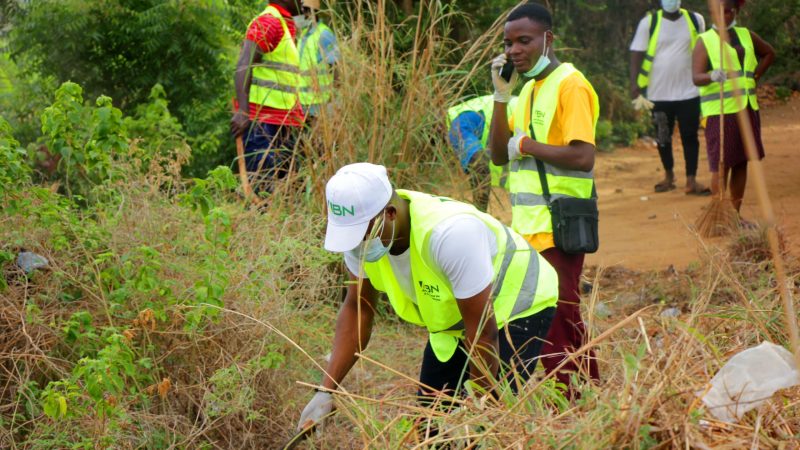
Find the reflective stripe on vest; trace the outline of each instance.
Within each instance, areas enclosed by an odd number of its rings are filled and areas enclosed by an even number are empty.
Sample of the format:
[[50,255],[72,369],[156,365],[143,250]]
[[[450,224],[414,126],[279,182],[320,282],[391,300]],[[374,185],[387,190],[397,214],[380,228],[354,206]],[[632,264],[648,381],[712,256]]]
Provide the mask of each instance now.
[[303,31],[299,40],[300,44],[300,101],[303,106],[308,105],[323,104],[330,100],[333,84],[333,72],[325,60],[318,61],[319,43],[323,31],[330,30],[324,23],[318,22],[309,35],[307,29]]
[[260,15],[271,15],[280,21],[283,31],[283,36],[280,42],[273,50],[262,55],[262,62],[252,65],[252,75],[249,96],[249,102],[255,104],[262,105],[278,109],[289,110],[294,108],[298,101],[297,91],[300,80],[300,72],[299,57],[297,49],[284,18],[274,6],[268,6]]
[[364,270],[372,285],[378,290],[386,293],[393,308],[402,319],[428,329],[432,348],[439,361],[448,361],[456,351],[458,339],[464,337],[464,324],[448,279],[440,271],[431,259],[429,248],[430,235],[437,224],[453,216],[467,214],[478,218],[491,229],[496,239],[498,251],[492,262],[494,274],[491,296],[495,317],[498,328],[515,319],[527,317],[557,304],[558,292],[558,277],[553,267],[520,236],[491,216],[480,212],[473,206],[450,199],[412,191],[397,190],[398,195],[409,202],[410,226],[410,253],[411,275],[417,302],[407,297],[394,276],[388,256],[374,263],[364,263]]
[[[484,126],[481,138],[481,144],[483,149],[488,149],[489,134],[494,105],[493,94],[474,98],[447,109],[447,127],[462,113],[466,111],[480,112],[484,116]],[[489,161],[492,186],[499,186],[507,189],[508,165],[498,166]],[[509,116],[516,106],[518,97],[513,96],[508,104],[507,109]]]
[[[663,18],[663,9],[659,9],[655,14],[655,18],[656,22],[650,37],[648,47],[637,78],[637,84],[640,89],[646,89],[649,83],[649,76],[655,56],[657,44]],[[691,37],[690,53],[686,56],[689,58],[698,38],[698,31],[696,28],[690,12],[685,9],[681,8],[680,11],[687,23],[689,32]],[[652,21],[654,16],[651,11],[649,14],[650,21]]]
[[[510,162],[509,187],[512,209],[512,228],[517,232],[524,235],[552,232],[551,215],[544,199],[541,183],[535,159],[526,156]],[[569,75],[578,74],[591,89],[594,109],[593,125],[595,129],[599,115],[599,99],[591,86],[581,73],[570,64],[564,62],[550,74],[536,92],[532,112],[529,101],[519,101],[514,112],[514,125],[530,136],[531,114],[535,117],[533,124],[535,136],[531,136],[536,141],[553,145],[565,144],[549,142],[549,131],[557,109],[561,84]],[[588,172],[563,169],[543,161],[547,181],[552,199],[563,197],[590,198],[593,194],[593,171]],[[531,80],[523,88],[520,94],[521,99],[531,99],[534,93],[535,80]]]
[[[754,111],[759,109],[757,99],[754,73],[758,63],[749,29],[741,27],[733,27],[745,52],[743,69],[735,49],[726,42],[724,48],[728,55],[723,62],[720,50],[720,39],[715,30],[710,30],[700,35],[706,48],[711,65],[709,71],[724,67],[729,77],[722,87],[723,91],[724,107],[720,106],[720,83],[712,82],[705,86],[699,86],[701,106],[701,113],[705,117],[723,114],[733,114],[743,109],[749,104]],[[734,72],[739,76],[733,77]],[[729,63],[733,67],[728,67]]]

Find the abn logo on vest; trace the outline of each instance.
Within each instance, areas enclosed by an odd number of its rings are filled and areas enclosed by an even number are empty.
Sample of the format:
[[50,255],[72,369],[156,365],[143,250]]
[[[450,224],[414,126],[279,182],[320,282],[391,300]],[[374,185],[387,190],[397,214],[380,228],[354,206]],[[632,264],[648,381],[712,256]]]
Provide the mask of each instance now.
[[438,285],[431,285],[433,284],[427,285],[420,281],[419,281],[420,291],[425,295],[429,297],[433,300],[439,301],[441,300]]
[[348,208],[342,205],[336,204],[328,200],[328,206],[330,211],[336,216],[344,217],[348,215],[355,216],[355,207],[352,205]]

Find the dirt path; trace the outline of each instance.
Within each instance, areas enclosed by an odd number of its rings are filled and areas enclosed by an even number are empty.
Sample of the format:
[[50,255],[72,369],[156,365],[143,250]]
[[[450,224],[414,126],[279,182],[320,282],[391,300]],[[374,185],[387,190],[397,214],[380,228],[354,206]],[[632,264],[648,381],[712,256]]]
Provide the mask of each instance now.
[[[678,189],[665,193],[653,193],[653,185],[664,177],[656,146],[641,142],[636,146],[598,155],[596,171],[600,201],[600,230],[601,246],[599,252],[587,257],[587,264],[608,266],[621,265],[639,270],[662,269],[672,265],[680,269],[699,259],[698,242],[690,228],[706,204],[711,200],[707,197],[686,196],[682,190],[685,179],[684,165],[679,135],[673,138]],[[790,102],[762,108],[762,133],[766,155],[763,165],[767,176],[767,185],[779,223],[789,241],[791,252],[800,256],[800,153],[796,151],[800,145],[800,98],[796,94]],[[753,220],[761,217],[752,176],[748,182],[742,212],[744,217]],[[704,141],[702,134],[698,180],[706,185],[710,181]],[[493,201],[491,212],[504,221],[510,221],[510,210],[505,198],[501,205]],[[725,245],[724,238],[712,242],[717,245]]]

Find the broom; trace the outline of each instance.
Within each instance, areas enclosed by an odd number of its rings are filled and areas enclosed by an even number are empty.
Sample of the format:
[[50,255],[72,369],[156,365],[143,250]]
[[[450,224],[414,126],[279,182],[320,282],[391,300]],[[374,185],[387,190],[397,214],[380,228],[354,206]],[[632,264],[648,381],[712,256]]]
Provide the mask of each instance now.
[[[707,238],[725,236],[738,227],[739,217],[730,199],[725,198],[727,183],[727,177],[724,159],[724,123],[725,119],[724,108],[724,88],[720,85],[720,117],[719,126],[720,130],[719,147],[719,162],[718,166],[719,180],[719,188],[716,194],[712,197],[711,202],[695,223],[695,227],[700,236]],[[728,37],[723,18],[723,4],[721,0],[714,18],[720,36],[720,70],[724,70],[726,53],[723,45],[728,41]]]

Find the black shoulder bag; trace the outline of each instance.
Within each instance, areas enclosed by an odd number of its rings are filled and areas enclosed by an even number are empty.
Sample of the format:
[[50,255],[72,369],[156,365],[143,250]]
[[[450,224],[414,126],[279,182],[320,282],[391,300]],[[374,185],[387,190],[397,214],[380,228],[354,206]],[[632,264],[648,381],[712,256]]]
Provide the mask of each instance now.
[[[596,193],[594,182],[592,188],[592,197],[588,199],[569,197],[560,197],[552,200],[547,181],[544,163],[539,158],[535,158],[544,198],[550,212],[555,246],[566,253],[572,254],[593,253],[597,251],[599,246],[598,223],[599,214],[597,206]],[[536,139],[531,120],[530,127],[531,137]]]

